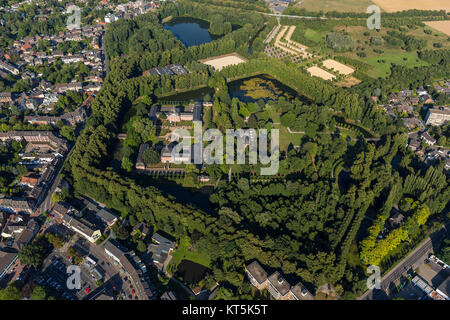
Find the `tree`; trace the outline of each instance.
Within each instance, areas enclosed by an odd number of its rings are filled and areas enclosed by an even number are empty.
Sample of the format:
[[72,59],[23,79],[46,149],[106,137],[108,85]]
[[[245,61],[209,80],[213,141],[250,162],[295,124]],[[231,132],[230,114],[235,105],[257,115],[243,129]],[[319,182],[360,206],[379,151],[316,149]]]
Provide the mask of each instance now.
[[66,139],[70,141],[74,141],[76,138],[75,133],[73,128],[69,126],[63,126],[60,131],[61,136],[65,137]]
[[36,286],[33,290],[31,294],[31,299],[34,300],[45,300],[47,296],[47,294],[45,290],[42,286]]
[[147,148],[144,152],[142,157],[143,157],[144,164],[147,165],[160,163],[160,157],[159,153],[155,150],[151,148]]
[[147,248],[147,247],[143,241],[138,241],[137,247],[138,251],[142,252],[146,252]]
[[22,264],[29,265],[33,266],[37,268],[42,262],[45,256],[45,252],[46,250],[44,242],[39,240],[30,244],[24,245],[20,251],[18,255],[19,258]]
[[1,289],[0,292],[0,300],[20,300],[22,299],[21,292],[14,284],[9,284],[5,289]]

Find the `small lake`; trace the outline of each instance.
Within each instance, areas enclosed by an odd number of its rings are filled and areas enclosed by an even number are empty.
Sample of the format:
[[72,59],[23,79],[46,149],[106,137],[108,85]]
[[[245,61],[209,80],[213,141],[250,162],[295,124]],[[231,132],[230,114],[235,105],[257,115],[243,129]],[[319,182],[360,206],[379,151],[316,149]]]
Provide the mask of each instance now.
[[210,34],[208,30],[209,28],[209,22],[207,21],[190,17],[177,17],[164,24],[164,29],[171,31],[175,36],[178,39],[187,47],[196,46],[213,41],[221,37],[216,35]]
[[[232,81],[228,83],[230,98],[238,98],[239,100],[247,103],[262,100],[266,102],[270,100],[276,100],[282,96],[289,100],[293,99],[296,97],[305,102],[306,104],[311,102],[305,97],[298,96],[297,92],[293,89],[285,85],[279,81],[269,76],[263,74]],[[161,98],[160,101],[169,101],[182,103],[187,101],[201,99],[207,94],[214,96],[214,90],[208,87],[204,87],[199,89],[189,91]]]

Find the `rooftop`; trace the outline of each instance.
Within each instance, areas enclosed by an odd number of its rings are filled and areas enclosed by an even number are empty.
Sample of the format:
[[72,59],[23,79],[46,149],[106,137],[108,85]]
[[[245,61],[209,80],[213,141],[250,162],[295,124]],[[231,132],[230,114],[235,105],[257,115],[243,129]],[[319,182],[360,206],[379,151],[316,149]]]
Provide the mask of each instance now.
[[272,285],[282,296],[286,295],[289,291],[290,289],[290,285],[283,277],[278,271],[275,271],[268,279],[269,281]]
[[246,270],[254,277],[259,284],[261,284],[265,281],[267,280],[268,276],[267,274],[260,264],[256,261],[255,261],[250,264],[246,266]]

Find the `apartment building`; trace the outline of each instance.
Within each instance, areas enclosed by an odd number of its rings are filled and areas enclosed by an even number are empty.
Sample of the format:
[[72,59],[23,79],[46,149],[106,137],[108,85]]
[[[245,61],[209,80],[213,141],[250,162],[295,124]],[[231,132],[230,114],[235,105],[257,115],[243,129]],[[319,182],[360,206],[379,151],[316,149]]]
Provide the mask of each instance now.
[[444,106],[442,107],[437,107],[429,108],[425,118],[425,123],[428,125],[434,125],[439,126],[444,124],[448,121],[450,120],[450,107],[448,106]]
[[301,282],[297,283],[295,286],[291,286],[289,282],[285,279],[279,271],[275,271],[272,275],[269,276],[262,266],[256,261],[254,261],[246,266],[245,269],[247,275],[252,285],[261,291],[262,290],[267,289],[274,299],[279,300],[314,300],[313,296]]

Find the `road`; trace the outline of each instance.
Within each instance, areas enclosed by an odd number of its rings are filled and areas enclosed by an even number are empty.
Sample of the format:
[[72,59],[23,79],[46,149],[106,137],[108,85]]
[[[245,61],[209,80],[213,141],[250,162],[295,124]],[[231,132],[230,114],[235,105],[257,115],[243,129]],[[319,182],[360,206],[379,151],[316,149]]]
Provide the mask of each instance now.
[[[47,193],[44,199],[41,203],[37,203],[34,211],[33,216],[37,216],[50,209],[51,207],[51,196],[55,191],[61,180],[61,179],[58,175],[64,164],[67,159],[69,159],[71,154],[73,150],[74,143],[72,143],[69,151],[67,155],[65,156],[64,161],[61,162],[53,175],[52,180],[50,183],[50,188],[48,185],[43,192]],[[105,39],[105,35],[103,33],[102,40],[102,49],[104,57],[103,56],[104,66],[104,73],[106,78],[108,70],[108,61],[106,55]],[[80,132],[84,129],[81,127]]]
[[429,252],[433,249],[433,245],[435,246],[445,238],[450,228],[450,222],[438,231],[434,233],[402,260],[397,266],[381,278],[381,290],[368,290],[357,300],[382,300],[387,299],[386,291],[390,285],[400,278],[405,273],[411,268],[416,268],[427,256]]
[[50,183],[50,186],[46,186],[45,190],[43,192],[47,193],[44,199],[41,203],[38,203],[36,208],[34,211],[33,216],[37,216],[50,209],[51,205],[51,197],[52,195],[55,191],[61,180],[59,174],[65,162],[70,156],[73,150],[73,148],[74,144],[72,144],[68,153],[65,157],[63,161],[59,164],[54,173],[52,177],[52,179]]
[[328,20],[328,18],[326,17],[320,17],[304,16],[286,15],[281,14],[267,13],[261,13],[269,16],[280,17],[288,18],[303,19],[313,19]]

